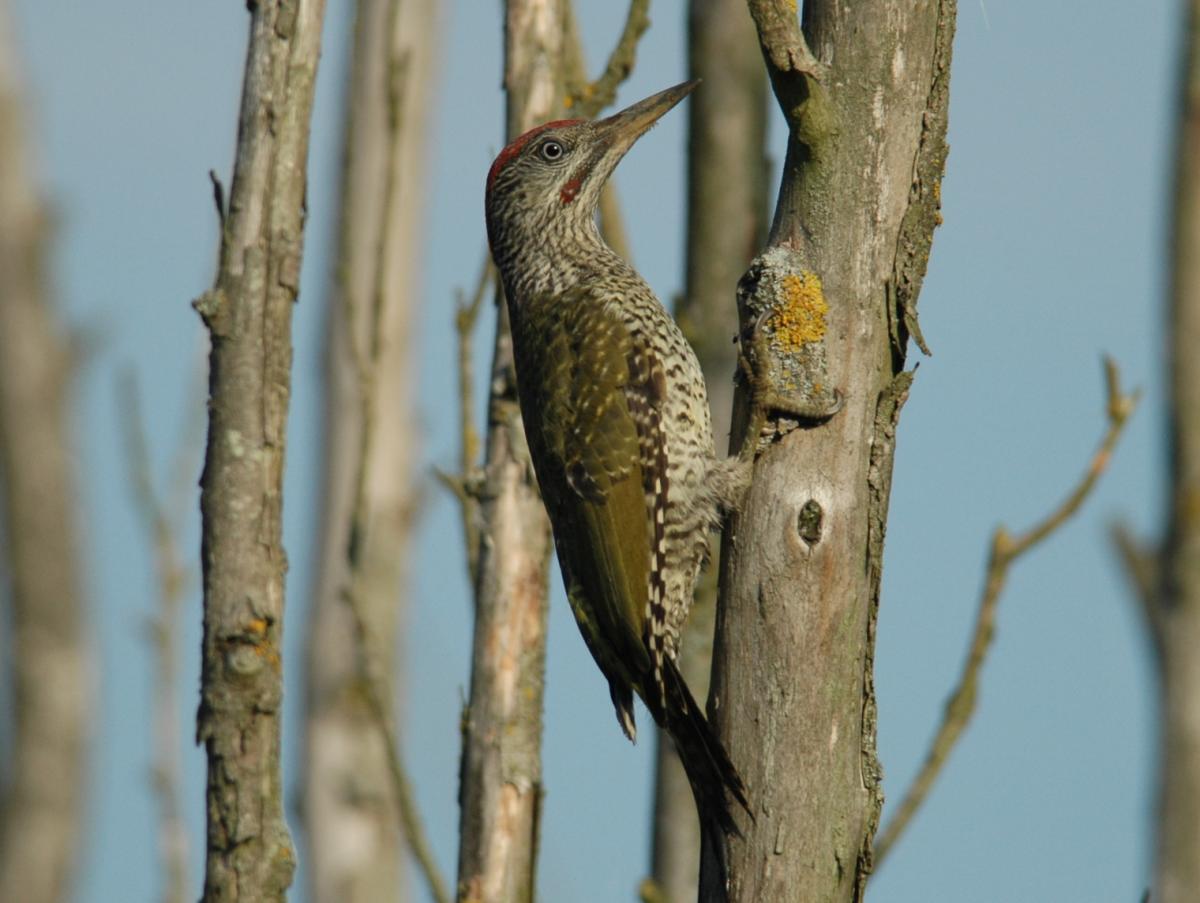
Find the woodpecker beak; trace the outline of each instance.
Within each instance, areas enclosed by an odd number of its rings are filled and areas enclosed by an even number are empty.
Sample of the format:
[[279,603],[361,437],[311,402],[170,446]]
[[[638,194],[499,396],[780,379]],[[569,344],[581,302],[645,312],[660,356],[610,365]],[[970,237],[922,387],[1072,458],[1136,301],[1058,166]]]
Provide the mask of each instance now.
[[596,122],[595,127],[602,139],[610,143],[610,147],[624,153],[655,123],[694,89],[699,83],[698,79],[682,83],[653,95],[608,118]]
[[598,181],[605,182],[617,164],[634,143],[664,115],[675,106],[699,84],[699,78],[672,87],[651,96],[607,118],[594,123],[594,133],[598,143],[603,149],[603,156],[596,168],[595,174],[601,177]]

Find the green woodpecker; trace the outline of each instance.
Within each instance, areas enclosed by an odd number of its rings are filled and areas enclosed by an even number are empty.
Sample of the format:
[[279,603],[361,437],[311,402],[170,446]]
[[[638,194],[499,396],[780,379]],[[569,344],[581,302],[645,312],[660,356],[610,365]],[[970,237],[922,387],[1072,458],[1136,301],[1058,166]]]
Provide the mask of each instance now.
[[532,460],[551,524],[569,601],[588,648],[608,681],[620,726],[631,740],[636,736],[632,693],[637,692],[658,724],[672,735],[687,773],[706,832],[738,833],[729,798],[747,807],[745,785],[680,674],[675,661],[680,634],[708,548],[709,533],[746,486],[750,462],[715,456],[705,383],[693,349],[645,281],[603,241],[595,220],[602,187],[633,143],[698,84],[689,81],[652,96],[607,119],[553,121],[526,132],[500,151],[487,177],[486,214],[490,247],[503,283],[511,321],[519,397]]

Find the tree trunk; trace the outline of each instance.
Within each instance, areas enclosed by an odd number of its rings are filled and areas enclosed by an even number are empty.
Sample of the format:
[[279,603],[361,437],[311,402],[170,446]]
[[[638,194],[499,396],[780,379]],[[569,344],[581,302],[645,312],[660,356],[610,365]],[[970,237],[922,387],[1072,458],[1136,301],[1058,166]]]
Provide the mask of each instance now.
[[[767,163],[764,152],[767,106],[767,84],[753,23],[743,0],[691,0],[688,25],[689,76],[704,80],[689,102],[687,249],[685,291],[676,304],[675,315],[696,353],[705,375],[717,444],[723,447],[728,431],[737,351],[731,340],[737,331],[735,292],[738,279],[765,238]],[[658,731],[652,874],[664,898],[672,903],[691,903],[697,897],[701,837],[693,797],[673,744]],[[682,638],[680,661],[682,674],[698,699],[708,692],[717,587],[715,563],[704,575]]]
[[[551,548],[549,526],[530,464],[518,402],[506,305],[498,296],[498,317],[489,403],[486,461],[481,491],[481,538],[475,582],[475,620],[470,697],[463,721],[458,899],[464,901],[533,901],[541,788],[540,750],[544,683],[548,567]],[[562,1],[508,0],[505,9],[505,87],[507,94],[507,132],[509,139],[561,112],[565,16]]]
[[70,351],[50,306],[50,279],[47,271],[49,227],[47,211],[38,196],[21,114],[15,49],[7,5],[0,2],[0,520],[9,611],[3,619],[10,628],[4,659],[14,716],[0,802],[0,900],[47,903],[69,899],[79,847],[95,677],[87,637],[76,519],[78,507],[69,411]]
[[[437,43],[434,0],[358,0],[346,108],[337,276],[327,301],[324,495],[322,504],[319,567],[308,636],[307,735],[304,804],[311,896],[314,903],[371,903],[405,897],[403,834],[391,783],[385,745],[361,686],[360,651],[369,653],[373,674],[390,708],[400,675],[395,641],[407,602],[409,540],[415,501],[413,471],[418,454],[413,344],[423,249],[425,158]],[[360,650],[354,615],[344,597],[352,578],[347,554],[360,472],[366,531],[362,537],[355,603],[370,649]],[[362,403],[372,405],[369,448],[364,448]],[[380,331],[377,360],[367,361],[377,317]]]
[[227,211],[222,211],[222,238],[215,286],[194,302],[210,333],[209,429],[201,492],[204,618],[200,707],[197,734],[208,752],[205,901],[283,901],[296,862],[284,817],[280,760],[285,553],[281,545],[282,483],[290,385],[292,309],[298,294],[302,252],[308,139],[324,7],[324,0],[260,0],[250,6],[250,31],[233,176]]
[[[877,0],[851,5],[825,0],[805,2],[803,35],[787,0],[752,0],[751,4],[776,98],[789,121],[788,151],[767,251],[755,261],[738,290],[744,338],[757,332],[755,371],[774,389],[776,406],[805,411],[836,408],[834,389],[843,397],[842,410],[823,423],[773,420],[775,439],[759,457],[752,488],[722,547],[722,585],[710,702],[719,731],[749,786],[754,821],[745,824],[745,839],[727,843],[731,900],[861,900],[872,865],[872,842],[882,803],[872,668],[878,595],[897,417],[912,378],[903,368],[907,337],[916,333],[915,305],[935,227],[943,165],[954,0],[899,3]],[[714,862],[705,861],[703,900],[723,900]]]
[[1197,717],[1197,701],[1200,697],[1200,431],[1200,159],[1200,1],[1185,2],[1186,20],[1178,125],[1171,286],[1168,317],[1170,407],[1168,412],[1170,519],[1162,564],[1160,596],[1148,600],[1162,688],[1159,818],[1154,900],[1158,903],[1181,903],[1194,899],[1200,884],[1200,721]]

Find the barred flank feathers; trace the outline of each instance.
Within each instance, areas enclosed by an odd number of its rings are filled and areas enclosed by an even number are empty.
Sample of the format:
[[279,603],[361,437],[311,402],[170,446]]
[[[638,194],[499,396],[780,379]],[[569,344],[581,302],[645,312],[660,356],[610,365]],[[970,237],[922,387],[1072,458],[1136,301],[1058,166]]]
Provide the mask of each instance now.
[[662,418],[666,395],[666,379],[662,366],[645,337],[635,333],[635,349],[628,357],[630,380],[626,390],[626,402],[638,434],[639,457],[650,520],[651,544],[643,641],[650,652],[654,683],[646,689],[655,694],[660,705],[667,705],[663,673],[668,629],[666,576],[667,562],[666,518],[671,492],[667,437]]

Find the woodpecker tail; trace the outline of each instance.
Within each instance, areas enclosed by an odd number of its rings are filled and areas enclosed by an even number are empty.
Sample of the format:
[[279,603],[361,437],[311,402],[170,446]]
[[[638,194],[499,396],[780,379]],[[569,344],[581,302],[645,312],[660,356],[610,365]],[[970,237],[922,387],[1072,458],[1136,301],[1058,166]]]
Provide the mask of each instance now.
[[733,816],[731,798],[736,801],[752,820],[744,783],[720,741],[716,736],[673,661],[667,657],[664,661],[663,678],[665,697],[665,717],[659,721],[672,736],[692,789],[700,819],[703,843],[711,848],[721,873],[721,884],[725,887],[726,867],[721,835],[741,837],[742,833]]

